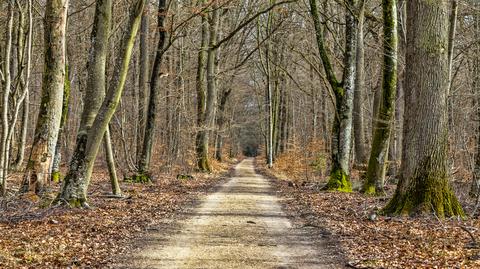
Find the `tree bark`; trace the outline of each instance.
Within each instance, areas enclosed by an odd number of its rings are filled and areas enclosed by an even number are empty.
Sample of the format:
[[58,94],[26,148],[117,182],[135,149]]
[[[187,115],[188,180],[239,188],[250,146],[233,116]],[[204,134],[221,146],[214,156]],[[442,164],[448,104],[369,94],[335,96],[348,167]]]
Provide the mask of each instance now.
[[407,44],[405,102],[405,112],[403,152],[399,183],[393,197],[384,209],[384,213],[396,215],[434,214],[440,218],[452,216],[463,216],[464,212],[449,184],[448,153],[447,89],[449,85],[448,58],[448,0],[431,1],[427,0],[412,0],[407,2]]
[[60,167],[62,156],[62,145],[64,138],[65,133],[64,128],[67,122],[68,118],[68,113],[70,94],[71,85],[69,75],[69,68],[67,63],[65,68],[65,72],[66,72],[65,76],[64,91],[63,98],[62,113],[60,127],[57,141],[55,149],[55,153],[53,161],[52,168],[51,180],[54,182],[59,182],[61,174],[60,173]]
[[140,60],[139,83],[139,105],[138,122],[137,133],[138,131],[136,148],[137,152],[136,157],[137,163],[141,159],[143,147],[143,141],[146,124],[145,125],[146,119],[147,110],[149,99],[149,62],[149,21],[148,4],[145,8],[142,18],[140,37]]
[[336,76],[325,47],[323,31],[318,12],[316,0],[310,0],[310,10],[313,20],[315,28],[317,44],[327,79],[335,95],[335,106],[336,113],[333,126],[331,147],[332,165],[329,182],[326,187],[329,190],[334,190],[346,192],[350,192],[352,189],[350,178],[350,155],[352,131],[353,103],[355,72],[356,36],[356,26],[355,19],[349,9],[355,6],[355,0],[350,0],[346,1],[348,5],[346,12],[346,25],[345,29],[346,43],[344,57],[344,69],[342,82],[339,82]]
[[[208,158],[208,134],[206,116],[207,96],[205,84],[205,79],[208,45],[208,25],[207,14],[201,14],[201,42],[198,54],[198,58],[196,80],[197,106],[197,123],[196,146],[197,167],[200,171],[207,172],[211,170]],[[199,1],[199,5],[203,5],[206,1],[204,0]]]
[[2,129],[3,129],[1,137],[0,154],[0,195],[5,197],[6,191],[6,186],[7,182],[6,180],[8,172],[8,162],[9,148],[7,143],[8,139],[9,122],[8,118],[9,98],[11,90],[12,79],[10,62],[11,63],[13,36],[13,24],[14,18],[13,1],[8,1],[8,14],[6,32],[6,37],[3,62],[3,87],[2,102],[1,117]]
[[53,158],[55,150],[62,113],[63,98],[65,75],[65,40],[68,4],[68,0],[47,0],[46,5],[44,32],[45,54],[44,52],[45,69],[42,81],[42,96],[33,143],[26,171],[23,179],[22,190],[24,192],[30,191],[36,193],[42,192],[49,181]]
[[[73,207],[89,207],[87,203],[87,192],[95,160],[100,146],[111,119],[121,98],[127,77],[128,71],[136,36],[140,27],[141,19],[146,0],[139,0],[133,4],[127,26],[122,40],[120,53],[116,60],[114,71],[106,96],[90,128],[86,134],[79,137],[75,151],[70,164],[70,168],[66,176],[60,193],[55,200],[60,203],[65,203]],[[99,15],[111,11],[107,6],[107,2],[97,2],[98,20],[94,25],[98,24],[98,34],[105,35],[108,31],[109,27],[103,27],[107,21],[102,21],[105,17]],[[102,60],[105,53],[104,49],[93,49],[94,58],[98,60],[98,66],[104,65],[106,61]],[[83,149],[78,146],[84,144],[86,145]]]
[[[29,90],[31,70],[32,60],[33,34],[33,5],[32,0],[28,0],[26,4],[26,9],[20,13],[26,12],[28,17],[28,29],[26,38],[18,38],[18,48],[23,47],[24,42],[26,42],[26,56],[22,50],[18,50],[18,58],[26,60],[19,68],[18,75],[21,76],[23,69],[23,65],[25,65],[25,78],[20,78],[20,84],[22,88],[24,100],[17,100],[17,105],[14,109],[14,114],[16,114],[22,105],[23,109],[22,114],[22,122],[20,134],[20,139],[18,147],[17,156],[11,168],[15,170],[20,170],[24,161],[29,121]],[[16,115],[14,115],[13,120],[13,127],[15,127],[16,119]],[[19,36],[23,36],[23,30],[19,30]],[[19,2],[16,2],[17,6],[21,6]]]
[[138,181],[138,179],[143,179],[139,181],[151,181],[148,175],[150,167],[151,158],[155,136],[155,132],[157,115],[157,107],[159,100],[159,96],[158,92],[160,80],[163,76],[160,71],[162,65],[163,57],[165,51],[167,34],[165,27],[165,21],[167,9],[166,0],[159,0],[158,5],[158,23],[159,39],[157,45],[157,49],[155,58],[150,79],[150,91],[149,96],[150,96],[148,105],[146,123],[144,134],[142,152],[139,164],[138,165],[139,169],[138,174],[134,176],[134,181]]
[[[209,148],[210,135],[215,127],[215,123],[217,108],[217,98],[216,71],[216,53],[218,48],[214,47],[218,41],[219,11],[220,11],[218,3],[212,3],[212,9],[211,16],[209,20],[209,41],[207,55],[207,64],[206,68],[207,76],[207,85],[206,108],[205,119],[207,127],[206,134],[206,141],[205,145],[207,145],[206,152],[206,156],[210,156],[209,155]],[[208,162],[208,157],[206,161]]]
[[113,151],[111,135],[109,126],[107,126],[103,142],[105,155],[108,169],[112,192],[113,195],[116,196],[120,197],[122,194],[119,184],[118,176],[117,176],[115,164],[115,160]]
[[365,164],[367,161],[367,154],[365,137],[365,133],[363,113],[363,97],[365,86],[365,81],[364,58],[365,54],[364,47],[364,35],[365,5],[365,0],[361,0],[359,4],[358,24],[357,28],[358,30],[357,34],[356,69],[356,75],[355,84],[353,121],[354,123],[354,133],[355,157],[357,164]]
[[384,33],[383,48],[384,61],[383,66],[383,80],[381,104],[377,115],[376,116],[377,120],[374,129],[374,134],[370,156],[366,175],[366,179],[363,188],[363,192],[370,195],[384,195],[384,186],[386,166],[386,162],[388,158],[389,143],[392,132],[392,125],[394,118],[395,110],[397,75],[397,48],[398,44],[397,39],[397,21],[396,0],[382,0],[383,12],[383,29]]
[[[480,4],[476,4],[477,9],[474,15],[474,24],[475,40],[473,62],[473,76],[472,83],[473,91],[476,96],[477,106],[477,118],[480,119],[480,55],[480,14],[479,7],[480,9]],[[480,195],[480,123],[477,128],[477,140],[474,170],[472,183],[470,193],[471,196],[476,196]]]
[[223,91],[221,95],[218,111],[217,124],[218,127],[216,143],[216,149],[215,156],[218,161],[222,162],[223,160],[223,153],[222,155],[224,135],[225,129],[224,131],[226,117],[225,116],[226,110],[225,112],[227,102],[229,97],[232,92],[232,88],[228,88]]

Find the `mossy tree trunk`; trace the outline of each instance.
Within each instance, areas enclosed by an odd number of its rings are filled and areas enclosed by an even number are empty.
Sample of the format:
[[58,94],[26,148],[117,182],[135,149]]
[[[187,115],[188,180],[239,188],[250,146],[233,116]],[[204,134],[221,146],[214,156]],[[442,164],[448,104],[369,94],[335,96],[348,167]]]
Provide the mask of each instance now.
[[[74,153],[70,164],[70,168],[63,183],[61,191],[57,197],[57,202],[68,204],[73,207],[88,207],[87,200],[87,193],[94,164],[96,157],[109,123],[116,109],[122,95],[125,84],[127,78],[128,70],[137,33],[140,27],[141,19],[146,0],[137,0],[131,8],[130,15],[121,43],[121,49],[115,63],[114,72],[110,81],[106,97],[96,115],[90,128],[86,133],[86,135],[78,136],[76,149]],[[112,12],[107,7],[107,2],[101,1],[97,1],[97,7],[94,26],[99,27],[96,29],[97,34],[106,35],[108,39],[108,32],[110,27],[104,27],[108,22],[104,21],[106,12]],[[102,59],[107,55],[103,49],[98,49],[98,53],[92,53],[92,57],[98,57],[99,66],[105,65],[105,60]],[[82,149],[78,146],[84,143],[87,145]],[[96,42],[92,45],[102,45]]]
[[63,98],[65,77],[65,57],[66,55],[65,40],[67,18],[68,0],[47,0],[46,7],[44,25],[44,41],[45,45],[44,60],[45,67],[42,82],[42,97],[31,152],[23,180],[22,187],[23,192],[31,191],[37,193],[41,192],[49,182],[54,154],[58,136],[62,113]]
[[405,215],[434,214],[440,218],[452,216],[463,216],[464,212],[449,184],[448,156],[447,152],[448,144],[447,95],[449,83],[448,58],[448,0],[433,1],[429,0],[412,0],[407,2],[407,44],[405,102],[405,120],[403,152],[399,183],[393,197],[384,209],[384,213],[395,215]]
[[327,79],[335,95],[335,109],[336,113],[333,124],[331,148],[332,160],[331,174],[326,189],[347,192],[352,190],[350,178],[350,155],[352,131],[353,105],[354,86],[355,76],[356,42],[356,21],[351,11],[356,5],[356,0],[350,0],[346,1],[347,6],[345,11],[346,21],[345,32],[346,42],[344,56],[344,69],[342,81],[339,81],[336,76],[325,46],[324,41],[323,28],[321,23],[317,5],[317,0],[309,0],[310,6],[310,10],[314,24],[317,44]]
[[384,192],[384,183],[386,167],[386,162],[388,158],[389,143],[392,132],[392,125],[395,113],[396,90],[397,78],[397,13],[395,0],[382,0],[383,12],[383,30],[384,34],[383,47],[383,77],[382,96],[376,123],[374,127],[374,135],[372,143],[372,147],[367,170],[366,177],[363,188],[363,192],[372,195],[376,194],[381,196]]
[[112,13],[112,0],[100,0],[96,2],[94,22],[91,34],[91,45],[87,64],[88,68],[88,78],[86,90],[84,98],[84,105],[79,128],[77,135],[75,148],[70,165],[70,170],[72,170],[72,166],[77,159],[83,158],[87,143],[87,139],[88,133],[91,128],[105,95],[106,82],[105,78],[106,66],[106,61],[108,53],[108,37],[110,32]]
[[140,181],[151,181],[148,178],[153,147],[155,136],[157,113],[157,107],[159,100],[159,96],[158,92],[161,75],[160,71],[166,47],[167,35],[165,23],[167,8],[166,0],[159,0],[158,5],[158,21],[159,41],[158,39],[156,54],[150,79],[150,83],[149,100],[146,120],[143,141],[142,153],[138,165],[138,175],[134,176],[146,179]]
[[51,180],[54,182],[59,182],[61,178],[60,170],[60,166],[62,158],[62,144],[64,140],[64,134],[65,136],[64,128],[67,122],[68,118],[68,114],[70,94],[70,89],[71,87],[69,70],[68,63],[65,68],[66,72],[65,77],[64,93],[63,98],[62,114],[59,132],[57,141],[55,149],[55,153],[53,161],[52,168]]

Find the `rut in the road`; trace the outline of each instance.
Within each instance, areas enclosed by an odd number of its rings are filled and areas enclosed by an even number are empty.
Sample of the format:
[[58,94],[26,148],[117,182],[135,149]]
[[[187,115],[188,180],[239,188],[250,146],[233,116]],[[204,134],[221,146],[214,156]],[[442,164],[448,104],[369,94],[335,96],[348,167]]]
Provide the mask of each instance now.
[[145,241],[144,247],[133,258],[128,268],[310,268],[341,268],[334,256],[334,249],[329,247],[321,232],[317,230],[298,227],[294,227],[280,205],[280,199],[274,194],[268,181],[261,176],[255,173],[252,159],[246,159],[235,168],[235,176],[221,187],[219,191],[206,197],[198,208],[193,208],[186,212],[187,216],[177,222],[174,229],[167,229],[150,235]]

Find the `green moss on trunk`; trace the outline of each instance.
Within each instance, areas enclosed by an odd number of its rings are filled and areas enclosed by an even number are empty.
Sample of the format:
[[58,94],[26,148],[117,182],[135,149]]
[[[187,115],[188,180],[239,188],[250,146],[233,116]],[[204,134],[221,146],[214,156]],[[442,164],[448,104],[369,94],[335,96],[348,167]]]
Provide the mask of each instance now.
[[59,183],[61,179],[61,175],[60,171],[53,171],[52,173],[52,177],[51,177],[53,182],[58,183]]
[[348,175],[341,169],[337,168],[332,170],[329,181],[327,184],[326,189],[330,191],[348,192],[352,192],[352,187],[349,175]]
[[400,191],[398,187],[392,199],[383,210],[383,213],[389,215],[412,216],[434,214],[440,218],[456,216],[464,217],[465,215],[461,205],[455,195],[449,184],[446,176],[425,175],[421,175],[412,179],[409,189],[405,192]]

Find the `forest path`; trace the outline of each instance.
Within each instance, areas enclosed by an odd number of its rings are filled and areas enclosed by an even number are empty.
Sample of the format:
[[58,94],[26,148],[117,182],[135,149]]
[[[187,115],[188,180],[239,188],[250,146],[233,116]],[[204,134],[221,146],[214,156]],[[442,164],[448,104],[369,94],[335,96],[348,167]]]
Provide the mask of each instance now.
[[185,218],[178,220],[176,224],[151,234],[145,239],[139,252],[129,260],[131,264],[128,268],[243,268],[290,268],[343,268],[336,262],[334,250],[328,247],[327,241],[318,229],[301,227],[295,227],[281,207],[280,203],[281,199],[275,195],[268,180],[257,174],[254,169],[253,159],[246,159],[236,166],[234,176],[215,193],[206,196],[198,207],[192,208],[187,212]]

